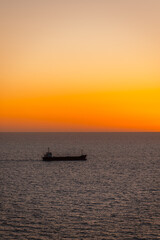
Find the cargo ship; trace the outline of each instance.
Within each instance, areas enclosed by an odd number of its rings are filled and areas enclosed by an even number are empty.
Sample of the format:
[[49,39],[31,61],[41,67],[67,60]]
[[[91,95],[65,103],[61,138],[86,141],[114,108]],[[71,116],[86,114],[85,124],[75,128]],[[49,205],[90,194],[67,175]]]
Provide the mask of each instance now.
[[70,155],[66,156],[54,156],[53,157],[52,152],[51,153],[48,147],[48,152],[45,153],[43,157],[42,155],[42,160],[45,161],[86,161],[87,159],[86,160],[87,155],[82,154],[78,156],[68,156]]

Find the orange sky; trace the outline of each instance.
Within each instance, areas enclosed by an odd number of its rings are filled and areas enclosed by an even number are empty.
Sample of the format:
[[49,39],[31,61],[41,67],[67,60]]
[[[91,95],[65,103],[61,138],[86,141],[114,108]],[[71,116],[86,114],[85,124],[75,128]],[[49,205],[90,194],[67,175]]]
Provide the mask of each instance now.
[[0,50],[0,60],[1,64],[0,71],[0,131],[160,131],[160,66],[160,0],[46,0],[0,0],[0,25],[1,29]]

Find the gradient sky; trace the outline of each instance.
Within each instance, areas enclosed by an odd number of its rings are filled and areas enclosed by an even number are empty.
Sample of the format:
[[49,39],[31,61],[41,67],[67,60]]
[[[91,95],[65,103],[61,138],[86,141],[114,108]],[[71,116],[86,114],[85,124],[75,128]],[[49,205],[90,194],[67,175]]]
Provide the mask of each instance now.
[[0,0],[0,27],[1,31],[0,46],[0,131],[160,131],[160,0],[26,0]]

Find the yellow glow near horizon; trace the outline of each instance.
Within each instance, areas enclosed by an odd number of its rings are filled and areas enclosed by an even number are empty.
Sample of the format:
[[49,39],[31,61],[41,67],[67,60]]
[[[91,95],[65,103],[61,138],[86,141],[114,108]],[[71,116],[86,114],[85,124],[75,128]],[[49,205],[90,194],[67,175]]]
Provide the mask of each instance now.
[[159,14],[160,6],[160,0],[137,0],[133,1],[123,0],[75,0],[61,1],[39,0],[25,0],[5,1],[1,0],[0,4],[1,36],[1,59],[0,79],[1,83],[0,94],[1,111],[0,116],[0,131],[160,131],[160,115],[159,111],[160,99],[160,70],[159,66],[160,58],[160,18]]

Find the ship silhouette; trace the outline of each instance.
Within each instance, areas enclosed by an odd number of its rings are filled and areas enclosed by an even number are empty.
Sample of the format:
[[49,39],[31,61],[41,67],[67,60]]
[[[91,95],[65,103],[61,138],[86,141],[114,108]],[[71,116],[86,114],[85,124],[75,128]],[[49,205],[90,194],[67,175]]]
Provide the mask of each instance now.
[[53,157],[52,152],[51,153],[49,147],[48,150],[44,155],[42,158],[43,161],[86,161],[87,159],[86,160],[87,155],[82,154],[78,156],[77,155],[73,156],[68,155],[66,156],[54,156]]

